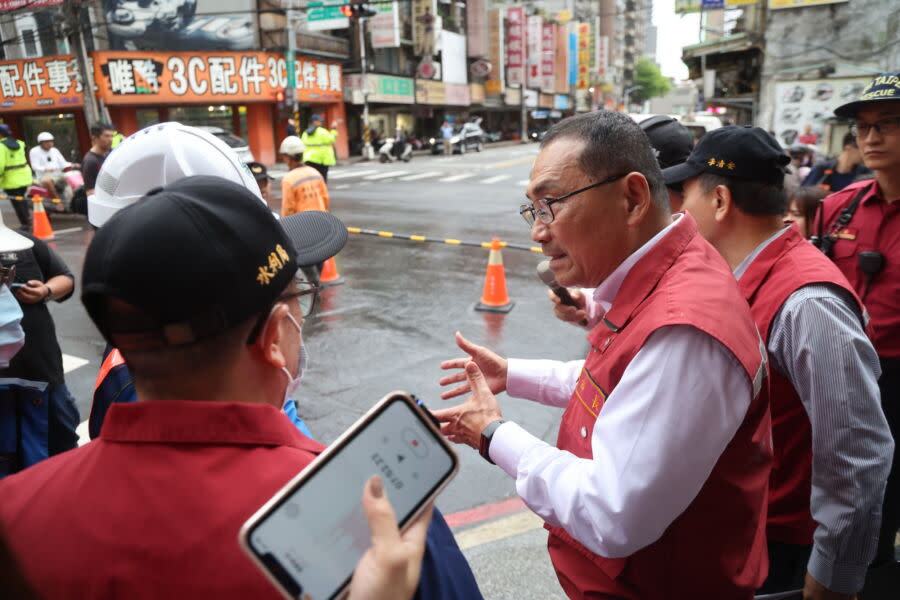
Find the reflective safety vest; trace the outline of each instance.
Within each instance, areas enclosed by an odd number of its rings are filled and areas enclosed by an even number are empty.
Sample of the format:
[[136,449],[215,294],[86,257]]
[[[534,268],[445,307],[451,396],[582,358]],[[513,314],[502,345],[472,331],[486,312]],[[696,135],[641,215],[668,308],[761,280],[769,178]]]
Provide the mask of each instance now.
[[13,189],[30,186],[33,182],[33,174],[27,160],[25,149],[25,143],[10,137],[0,140],[0,167],[2,167],[2,174],[0,174],[0,189]]
[[122,356],[118,350],[108,346],[95,383],[92,405],[89,420],[89,435],[92,440],[99,436],[105,415],[112,403],[138,401],[131,374]]
[[113,135],[112,143],[110,148],[115,148],[123,141],[125,136],[116,130]]
[[305,150],[303,154],[303,161],[329,166],[336,164],[335,154],[333,146],[338,136],[337,129],[329,130],[323,127],[318,127],[311,135],[305,130],[301,136],[301,140],[305,146]]

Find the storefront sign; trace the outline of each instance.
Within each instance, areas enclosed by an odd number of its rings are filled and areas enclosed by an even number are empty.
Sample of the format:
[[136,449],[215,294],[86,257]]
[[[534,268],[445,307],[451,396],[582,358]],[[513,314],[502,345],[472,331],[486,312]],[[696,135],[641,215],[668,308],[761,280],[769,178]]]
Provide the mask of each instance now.
[[504,90],[505,72],[504,66],[505,46],[505,39],[503,22],[504,14],[503,9],[493,9],[488,12],[489,58],[493,68],[488,75],[485,86],[487,94],[492,95],[502,94]]
[[441,48],[441,64],[442,76],[441,78],[444,82],[451,83],[468,84],[468,80],[465,36],[445,30],[441,32],[442,47]]
[[[729,8],[742,5],[755,4],[758,0],[675,0],[675,10],[676,14],[682,14],[716,9]],[[814,3],[837,2],[844,2],[848,0],[769,0],[771,8],[771,2],[784,1],[797,2],[797,5],[804,5]]]
[[531,108],[538,108],[538,97],[539,95],[537,90],[525,89],[524,92],[524,99],[526,107]]
[[608,77],[609,61],[609,36],[599,36],[597,46],[597,73],[601,81],[605,81]]
[[[256,35],[257,27],[254,21],[256,3],[249,0],[229,0],[226,7],[221,0],[183,0],[162,2],[114,1],[105,0],[96,4],[101,16],[98,21],[106,24],[106,34],[111,48],[139,48],[166,52],[192,50],[196,51],[218,49],[233,51],[257,48]],[[334,7],[340,17],[339,8]],[[343,27],[347,27],[345,17]]]
[[83,106],[82,87],[74,56],[70,55],[52,56],[20,60],[0,61],[0,112]]
[[560,110],[568,110],[571,105],[569,95],[564,95],[558,94],[554,96],[554,108]]
[[554,59],[555,33],[556,26],[553,24],[542,24],[541,47],[541,77],[540,88],[547,93],[552,93],[555,89],[555,82],[554,71],[555,63]]
[[580,90],[590,88],[590,72],[591,54],[590,49],[591,27],[591,23],[577,23],[578,44],[577,64],[577,75],[576,88]]
[[439,105],[446,105],[446,97],[445,84],[442,82],[416,79],[415,84],[415,96],[416,102],[420,104]]
[[474,58],[485,58],[488,52],[487,31],[487,21],[486,0],[469,0],[466,4],[467,36],[467,48],[468,56]]
[[526,22],[527,74],[527,87],[539,88],[541,85],[542,17],[534,15],[528,17]]
[[[137,104],[231,102],[267,101],[273,99],[277,91],[287,86],[287,72],[285,56],[273,53],[255,52],[185,52],[165,54],[154,52],[103,51],[94,53],[94,75],[98,88],[98,96],[110,105]],[[299,57],[295,62],[297,101],[330,102],[342,100],[342,73],[340,64]]]
[[469,87],[471,102],[473,104],[484,104],[486,96],[485,91],[485,86],[481,84],[471,83]]
[[552,94],[541,93],[539,95],[538,104],[540,108],[548,109],[553,108],[554,99]]
[[577,23],[569,23],[569,49],[568,53],[569,73],[569,85],[572,86],[576,84],[578,79],[578,46]]
[[378,12],[369,20],[369,28],[371,43],[373,48],[391,48],[400,46],[400,27],[398,2],[390,2],[388,3],[370,5]]
[[507,44],[506,53],[507,75],[509,84],[517,86],[523,85],[525,80],[525,10],[523,6],[507,7]]
[[847,2],[849,0],[769,0],[768,7],[771,9],[798,8],[813,5],[821,5]]
[[450,83],[445,83],[445,102],[447,105],[462,106],[467,106],[471,104],[470,88],[468,84]]
[[368,102],[411,104],[415,103],[415,89],[414,80],[410,78],[370,74],[365,77],[365,87],[363,83],[363,76],[360,74],[344,75],[344,96],[346,100],[354,104],[363,104],[363,92],[368,90]]
[[509,106],[519,106],[521,103],[521,88],[509,88],[505,91],[504,100],[505,104]]
[[0,0],[0,11],[16,10],[28,7],[28,8],[33,9],[40,7],[59,5],[63,4],[63,0]]
[[568,26],[560,24],[556,26],[555,39],[555,54],[554,59],[555,65],[554,69],[555,75],[555,91],[559,93],[565,93],[569,91],[568,74],[568,62],[569,58],[568,49]]
[[349,19],[341,13],[340,8],[345,2],[342,0],[312,0],[307,3],[306,16],[306,24],[305,28],[310,31],[322,31],[340,29],[344,29],[349,27]]
[[414,51],[415,56],[433,56],[436,52],[436,39],[438,27],[438,21],[436,0],[412,0],[413,35]]
[[834,108],[858,98],[870,78],[838,79],[808,80],[789,82],[780,82],[775,84],[775,107],[772,128],[778,140],[787,146],[795,143],[807,124],[812,127],[813,132],[821,136],[825,130],[826,121],[832,117]]

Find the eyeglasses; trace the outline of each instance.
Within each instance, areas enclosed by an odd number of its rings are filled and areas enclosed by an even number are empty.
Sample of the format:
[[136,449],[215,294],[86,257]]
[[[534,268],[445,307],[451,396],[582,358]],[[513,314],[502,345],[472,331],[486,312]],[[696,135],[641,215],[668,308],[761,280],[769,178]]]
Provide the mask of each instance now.
[[851,133],[858,138],[866,139],[873,128],[880,135],[888,135],[896,131],[900,126],[900,116],[897,116],[880,119],[874,123],[858,122],[852,125],[850,129]]
[[540,219],[542,223],[547,224],[552,223],[555,217],[551,207],[552,204],[569,198],[593,188],[608,184],[616,181],[626,176],[627,173],[619,174],[556,198],[548,197],[542,198],[529,203],[520,205],[519,213],[530,227],[535,223],[536,218]]
[[[301,271],[298,271],[294,279],[297,291],[280,295],[273,301],[272,306],[279,303],[284,303],[296,298],[300,306],[302,317],[308,317],[315,309],[321,288],[316,284],[307,280]],[[250,333],[246,342],[248,345],[253,344],[260,333],[271,313],[271,308],[261,313],[256,323]]]

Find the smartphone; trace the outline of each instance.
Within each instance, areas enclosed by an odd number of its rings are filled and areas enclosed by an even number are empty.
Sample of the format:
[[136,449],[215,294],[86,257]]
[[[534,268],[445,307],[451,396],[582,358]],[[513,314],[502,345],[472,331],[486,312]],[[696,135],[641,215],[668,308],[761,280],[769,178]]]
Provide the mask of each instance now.
[[26,283],[16,283],[14,282],[9,284],[10,289],[16,289],[24,287],[26,287]]
[[240,529],[239,542],[244,550],[287,599],[318,600],[338,598],[346,591],[358,561],[371,544],[368,525],[362,507],[363,486],[372,475],[379,474],[402,529],[455,477],[459,467],[457,455],[440,433],[432,419],[406,392],[394,392],[384,397],[325,451],[254,514]]

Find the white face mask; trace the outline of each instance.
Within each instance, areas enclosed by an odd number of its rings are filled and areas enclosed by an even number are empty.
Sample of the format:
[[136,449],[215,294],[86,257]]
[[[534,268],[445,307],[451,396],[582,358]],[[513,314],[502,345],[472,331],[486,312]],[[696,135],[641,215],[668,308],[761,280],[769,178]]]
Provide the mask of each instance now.
[[301,342],[298,359],[297,372],[296,377],[292,376],[287,368],[283,366],[282,371],[288,376],[288,383],[285,390],[282,408],[286,405],[287,401],[292,398],[295,392],[299,389],[303,375],[304,370],[308,367],[309,359],[308,352],[305,345],[302,341],[301,327],[294,317],[288,312],[287,316],[298,329],[298,335],[301,335]]

